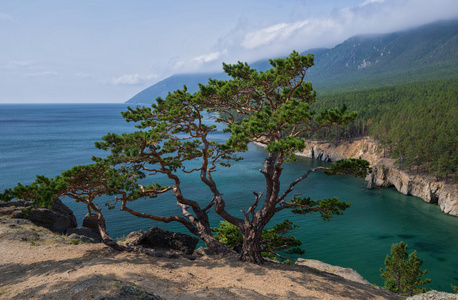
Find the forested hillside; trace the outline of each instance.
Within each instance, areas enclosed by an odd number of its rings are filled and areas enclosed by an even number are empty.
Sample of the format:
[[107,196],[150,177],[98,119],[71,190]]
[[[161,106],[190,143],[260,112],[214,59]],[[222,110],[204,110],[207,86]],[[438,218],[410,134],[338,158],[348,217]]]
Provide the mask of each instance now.
[[331,131],[323,131],[306,137],[310,138],[335,140],[356,138],[362,136],[369,135],[379,141],[386,155],[399,159],[398,164],[403,168],[419,172],[427,172],[438,177],[458,181],[457,169],[458,165],[458,79],[422,82],[357,91],[318,95],[318,99],[313,108],[319,112],[331,106],[346,104],[350,110],[358,111],[358,116],[355,121],[344,127],[336,128]]
[[453,78],[458,75],[458,20],[438,22],[413,29],[388,34],[355,36],[328,50],[315,50],[315,66],[308,71],[309,78],[317,89],[323,91],[338,91],[362,89],[420,81]]

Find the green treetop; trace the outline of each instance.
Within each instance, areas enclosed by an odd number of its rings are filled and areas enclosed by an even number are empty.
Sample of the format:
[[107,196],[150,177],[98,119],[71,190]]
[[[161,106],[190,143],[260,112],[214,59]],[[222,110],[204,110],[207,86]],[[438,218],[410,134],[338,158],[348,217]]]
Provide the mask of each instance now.
[[403,242],[391,245],[391,258],[388,254],[385,261],[385,269],[380,269],[381,273],[381,277],[385,280],[385,288],[397,293],[410,295],[411,296],[415,294],[424,293],[427,289],[418,287],[431,282],[431,279],[420,279],[428,272],[420,269],[424,261],[417,257],[417,252],[413,251],[409,256],[407,253],[407,245]]

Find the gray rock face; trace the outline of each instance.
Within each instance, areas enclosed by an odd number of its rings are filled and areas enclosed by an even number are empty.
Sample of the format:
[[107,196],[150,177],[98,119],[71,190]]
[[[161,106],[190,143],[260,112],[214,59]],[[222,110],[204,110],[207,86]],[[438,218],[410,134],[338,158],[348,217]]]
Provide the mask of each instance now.
[[433,290],[426,293],[425,293],[406,298],[412,300],[458,300],[458,294],[452,294]]
[[363,138],[358,140],[335,143],[312,141],[306,141],[306,147],[300,155],[326,161],[334,161],[346,158],[361,158],[369,161],[373,169],[373,173],[369,175],[366,179],[369,189],[375,186],[386,187],[394,186],[401,193],[418,197],[429,203],[437,203],[440,207],[441,211],[447,214],[458,216],[458,198],[457,185],[447,184],[431,176],[413,175],[399,169],[394,164],[395,160],[381,157],[382,156],[375,141],[369,138]]
[[73,228],[67,229],[66,234],[68,234],[70,238],[74,239],[78,239],[82,242],[89,243],[98,243],[102,242],[102,240],[98,226],[98,222],[90,218],[88,212],[83,219],[82,227],[77,228]]
[[157,227],[151,227],[147,232],[143,234],[132,243],[134,245],[140,245],[147,248],[151,248],[159,250],[169,250],[178,251],[188,255],[191,255],[196,247],[199,239],[186,234],[176,233],[161,229]]
[[346,279],[365,284],[371,284],[366,280],[358,273],[354,270],[349,268],[342,268],[344,267],[330,265],[317,260],[307,259],[298,258],[296,262],[297,265],[303,265],[329,273],[332,273],[340,276]]
[[87,243],[98,243],[102,242],[102,240],[100,234],[95,232],[91,229],[86,227],[82,227],[78,228],[71,228],[66,231],[66,235],[67,233],[71,239],[78,239],[82,242]]
[[0,203],[0,215],[9,215],[13,218],[22,219],[30,221],[34,224],[48,229],[55,233],[69,235],[71,239],[78,239],[82,242],[89,243],[98,243],[102,242],[97,221],[90,219],[88,215],[85,216],[82,227],[76,228],[77,224],[76,218],[71,210],[66,205],[62,203],[60,199],[56,199],[50,209],[46,208],[37,208],[32,210],[29,215],[25,215],[22,211],[32,205],[32,202],[28,201],[17,201],[5,203]]
[[433,176],[421,176],[409,174],[393,166],[393,159],[382,159],[373,166],[373,173],[369,175],[366,179],[369,188],[376,186],[386,187],[393,186],[400,192],[406,195],[410,195],[422,198],[425,202],[438,204],[443,212],[451,215],[458,216],[458,194],[455,188],[451,185],[447,185],[443,182],[437,181]]
[[99,235],[100,235],[98,226],[98,222],[97,221],[92,219],[89,217],[89,213],[88,213],[83,217],[82,227],[88,228],[92,230]]
[[[37,208],[32,210],[29,215],[25,216],[21,211],[14,213],[13,217],[18,218],[25,218],[33,222],[35,225],[47,228],[53,232],[62,234],[66,232],[70,228],[75,228],[77,224],[76,218],[71,210],[67,206],[62,203],[60,199],[56,199],[53,203],[50,209],[44,208]],[[31,203],[24,203],[23,209],[27,208]]]

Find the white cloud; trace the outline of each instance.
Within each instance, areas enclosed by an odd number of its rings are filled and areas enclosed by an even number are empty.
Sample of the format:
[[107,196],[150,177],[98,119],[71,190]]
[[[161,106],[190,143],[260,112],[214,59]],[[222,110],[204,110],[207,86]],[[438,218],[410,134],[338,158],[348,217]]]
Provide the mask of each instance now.
[[311,19],[292,23],[282,23],[257,31],[249,33],[246,35],[241,45],[245,48],[249,50],[269,45],[270,44],[275,44],[275,48],[280,44],[284,46],[291,45],[291,41],[295,40],[297,36],[304,37],[303,44],[308,42],[319,41],[317,40],[323,41],[322,36],[324,33],[329,31],[340,32],[339,25],[330,19],[326,19],[322,20],[318,19]]
[[332,11],[328,16],[309,18],[289,23],[283,22],[257,29],[242,27],[236,32],[221,38],[218,42],[217,47],[218,51],[227,50],[232,58],[237,56],[239,60],[249,60],[280,56],[289,54],[292,50],[303,51],[314,48],[323,47],[332,47],[350,37],[357,34],[380,33],[386,33],[406,29],[444,19],[458,18],[458,0],[437,0],[433,3],[429,0],[361,0],[361,4],[347,7]]
[[86,73],[78,72],[77,74],[76,72],[76,76],[81,78],[86,79],[92,78],[92,76],[90,74]]
[[[150,79],[162,79],[174,73],[188,73],[221,71],[221,62],[232,63],[239,61],[251,62],[262,59],[288,55],[293,49],[300,52],[321,47],[332,47],[357,34],[378,33],[386,33],[413,27],[443,19],[458,17],[458,0],[435,0],[434,5],[428,0],[355,0],[345,7],[341,4],[339,9],[330,10],[326,15],[314,14],[313,11],[304,15],[302,19],[290,18],[291,22],[285,21],[274,23],[261,23],[256,21],[248,15],[242,16],[231,30],[217,37],[215,44],[211,47],[202,48],[202,55],[187,56],[183,54],[172,53],[167,59],[154,64],[153,71],[161,76],[143,76],[139,74],[127,74],[103,83],[117,85],[134,85],[147,84]],[[261,24],[270,24],[265,27]]]
[[[137,73],[138,74],[126,74],[116,78],[112,78],[108,83],[109,83],[113,85],[138,85],[146,83],[146,82],[151,80],[157,78],[157,75],[151,74],[144,76],[141,75]],[[106,83],[106,81],[103,82]]]
[[11,61],[7,63],[0,66],[1,69],[13,70],[18,69],[31,69],[37,66],[32,62],[30,61]]
[[361,7],[375,3],[382,3],[386,0],[367,0],[361,4],[360,5]]
[[51,76],[55,76],[60,75],[56,72],[50,71],[44,71],[40,72],[26,73],[25,76],[30,77],[40,77]]
[[34,62],[30,61],[11,61],[0,66],[0,69],[6,70],[14,74],[27,77],[36,77],[55,76],[60,75],[54,71],[47,70],[48,68]]
[[193,58],[191,61],[199,64],[204,63],[206,63],[211,62],[216,60],[220,57],[220,53],[218,52],[214,52],[207,54]]
[[0,13],[0,20],[8,21],[13,19],[12,18],[10,15],[4,13]]
[[200,56],[189,58],[191,59],[185,59],[177,57],[171,58],[167,66],[168,71],[180,73],[195,72],[205,72],[211,70],[221,70],[221,60],[227,53],[227,51],[215,51]]

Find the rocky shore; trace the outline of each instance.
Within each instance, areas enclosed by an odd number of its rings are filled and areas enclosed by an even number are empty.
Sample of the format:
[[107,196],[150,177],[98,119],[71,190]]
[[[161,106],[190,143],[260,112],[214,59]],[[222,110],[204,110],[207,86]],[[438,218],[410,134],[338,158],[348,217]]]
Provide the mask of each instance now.
[[306,141],[307,146],[303,152],[298,155],[330,162],[346,158],[361,158],[370,162],[373,172],[366,179],[369,189],[375,186],[384,187],[394,186],[401,193],[418,197],[429,203],[434,203],[439,205],[442,212],[458,217],[458,193],[456,184],[448,184],[431,176],[411,174],[398,168],[394,165],[395,160],[382,157],[375,141],[369,138],[362,138],[356,140],[334,143],[319,141]]

